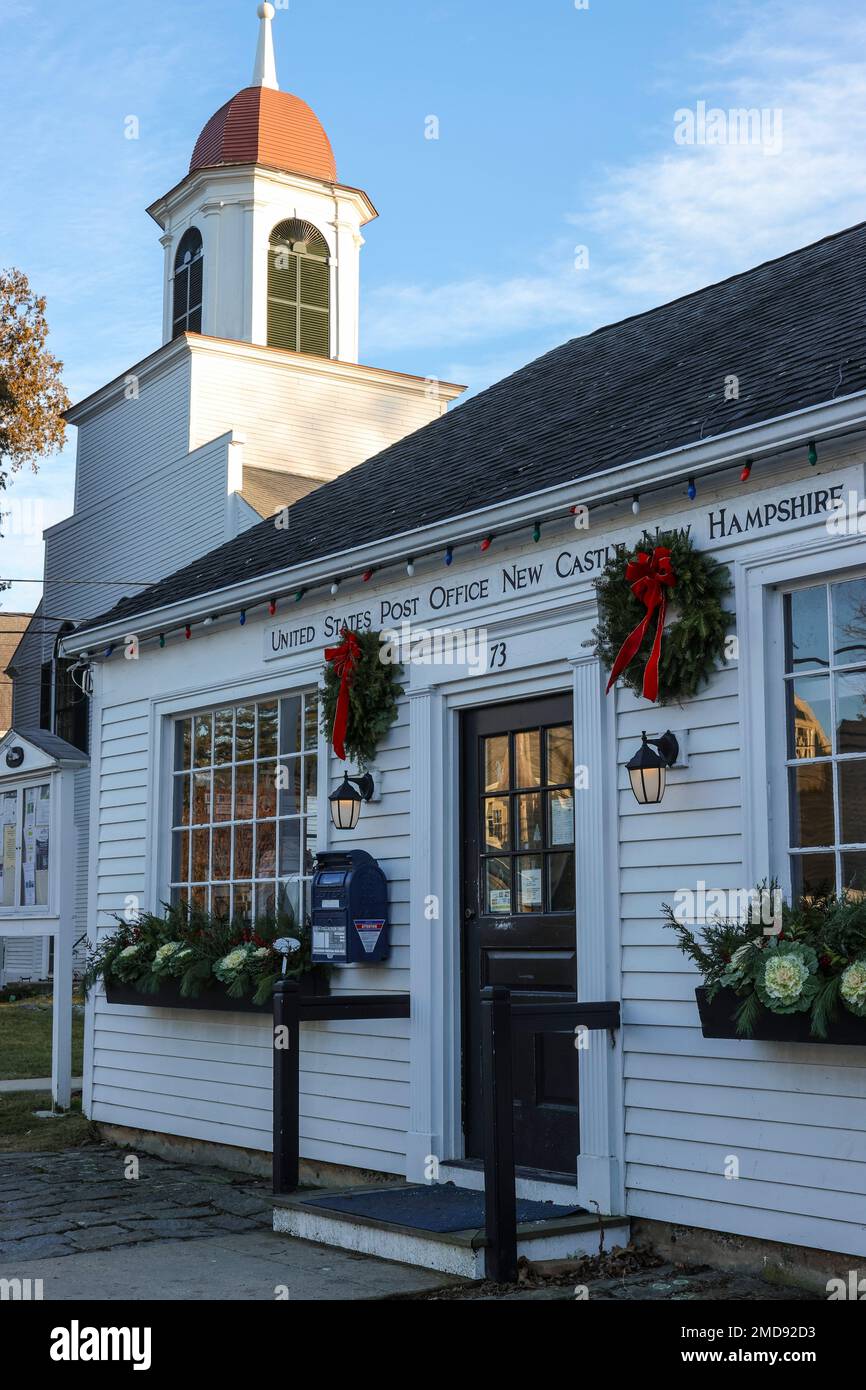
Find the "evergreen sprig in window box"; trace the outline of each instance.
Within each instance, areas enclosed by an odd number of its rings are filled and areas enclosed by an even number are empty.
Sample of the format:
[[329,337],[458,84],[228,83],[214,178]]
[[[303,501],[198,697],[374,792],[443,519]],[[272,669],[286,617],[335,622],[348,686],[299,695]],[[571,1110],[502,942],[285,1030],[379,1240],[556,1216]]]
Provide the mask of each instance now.
[[145,912],[130,922],[118,919],[118,926],[90,952],[84,981],[88,989],[100,979],[104,981],[108,1002],[130,1005],[267,1013],[271,1010],[273,985],[281,974],[283,958],[273,943],[283,937],[294,938],[300,946],[286,958],[286,977],[297,980],[305,994],[328,993],[328,969],[311,962],[311,936],[308,923],[299,928],[289,907],[251,923],[220,917],[183,904],[167,908],[162,916]]
[[697,928],[687,923],[671,905],[664,904],[665,924],[677,933],[681,950],[699,967],[705,983],[696,992],[704,1037],[866,1045],[866,900],[849,894],[781,903],[775,922],[766,908],[778,892],[777,884],[763,884],[753,891],[748,909],[735,921],[716,916]]

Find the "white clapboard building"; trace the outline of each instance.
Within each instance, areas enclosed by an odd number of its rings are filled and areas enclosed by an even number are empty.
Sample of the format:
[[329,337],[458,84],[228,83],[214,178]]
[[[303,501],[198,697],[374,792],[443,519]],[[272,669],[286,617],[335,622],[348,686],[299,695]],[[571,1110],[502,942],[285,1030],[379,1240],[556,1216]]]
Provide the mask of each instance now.
[[[81,625],[61,642],[64,659],[88,662],[92,680],[89,919],[96,934],[132,899],[148,909],[178,897],[243,912],[310,870],[308,850],[365,849],[387,876],[391,942],[387,960],[334,969],[331,991],[409,994],[411,1018],[302,1024],[299,1153],[320,1181],[410,1180],[477,1190],[484,1147],[480,990],[499,984],[523,999],[617,1003],[621,1022],[578,1048],[568,1034],[525,1033],[515,1047],[515,1144],[522,1192],[609,1216],[616,1232],[697,1232],[840,1257],[866,1257],[866,1053],[858,1043],[705,1037],[695,998],[700,980],[663,925],[662,906],[684,890],[741,890],[773,876],[789,891],[866,886],[866,630],[866,545],[856,523],[864,488],[866,370],[861,317],[866,225],[849,230],[674,302],[569,342],[448,413],[420,382],[356,366],[358,250],[370,207],[364,195],[336,184],[320,128],[304,113],[306,175],[273,166],[300,107],[264,82],[220,111],[198,144],[192,173],[156,207],[166,237],[166,306],[184,245],[200,265],[202,335],[177,338],[151,360],[133,408],[117,383],[77,410],[91,441],[80,462],[79,497],[105,489],[104,465],[129,486],[156,448],[200,463],[175,500],[199,559]],[[139,1145],[196,1142],[236,1164],[271,1150],[272,1050],[268,1016],[108,1001],[101,991],[89,1003],[84,1103],[95,1122]],[[594,653],[597,579],[607,560],[647,529],[679,529],[730,569],[736,640],[695,699],[660,707],[614,687]],[[408,660],[398,717],[374,758],[375,793],[352,832],[333,828],[328,799],[343,774],[315,718],[325,652],[344,628],[380,631],[409,622],[413,632],[450,629],[478,641],[457,661]],[[206,532],[196,481],[214,454],[230,493],[234,456],[243,447],[244,468],[323,481],[292,503],[285,526],[270,518],[222,538],[224,495]],[[255,830],[264,850],[245,863],[226,849],[239,820],[255,820],[240,780],[267,783],[277,749],[294,767],[290,802],[264,805]],[[626,767],[642,743],[671,729],[679,743],[661,803],[639,804]],[[349,1222],[302,1221],[296,1210],[282,1229],[398,1254],[386,1241],[367,1246]],[[275,237],[290,239],[296,298],[281,295],[269,253]],[[403,1256],[465,1270],[457,1256],[432,1256],[414,1244]],[[801,741],[796,726],[807,706],[824,735]],[[309,272],[309,318],[323,354],[309,353],[303,294]],[[812,683],[791,695],[793,679],[805,669]],[[193,825],[181,811],[192,778]]]

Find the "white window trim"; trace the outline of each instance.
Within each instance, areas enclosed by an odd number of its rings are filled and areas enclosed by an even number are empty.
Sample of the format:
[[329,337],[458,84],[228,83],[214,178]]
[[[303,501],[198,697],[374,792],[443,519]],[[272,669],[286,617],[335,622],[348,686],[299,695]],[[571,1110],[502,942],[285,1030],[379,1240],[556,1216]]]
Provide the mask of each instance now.
[[792,589],[866,573],[862,537],[827,537],[806,546],[795,556],[783,550],[735,564],[734,571],[739,655],[743,831],[743,863],[746,882],[751,886],[766,878],[777,878],[786,896],[791,893],[787,774],[787,739],[784,679],[783,595]]
[[[149,742],[152,754],[148,769],[147,792],[149,812],[148,829],[150,843],[156,850],[147,857],[144,894],[141,910],[159,911],[160,904],[169,901],[171,877],[171,803],[174,769],[173,720],[225,706],[296,695],[318,688],[321,674],[319,663],[275,674],[269,679],[258,675],[237,680],[216,690],[211,685],[192,690],[168,692],[150,701]],[[321,849],[327,848],[329,830],[328,789],[328,746],[320,728],[317,741],[318,763],[318,844]]]

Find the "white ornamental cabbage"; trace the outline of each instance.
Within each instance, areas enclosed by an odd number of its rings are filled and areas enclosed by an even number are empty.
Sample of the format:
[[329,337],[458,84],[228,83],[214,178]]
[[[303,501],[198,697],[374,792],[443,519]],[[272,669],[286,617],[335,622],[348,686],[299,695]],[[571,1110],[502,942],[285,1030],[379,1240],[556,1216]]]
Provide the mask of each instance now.
[[843,973],[841,981],[841,995],[847,1006],[854,1012],[866,1016],[866,959],[861,959],[849,965]]
[[810,973],[805,963],[799,956],[792,954],[781,954],[767,961],[764,973],[764,987],[767,994],[782,1005],[791,1005],[799,999]]
[[233,950],[217,962],[217,968],[227,973],[235,972],[243,968],[247,960],[247,949],[244,947]]

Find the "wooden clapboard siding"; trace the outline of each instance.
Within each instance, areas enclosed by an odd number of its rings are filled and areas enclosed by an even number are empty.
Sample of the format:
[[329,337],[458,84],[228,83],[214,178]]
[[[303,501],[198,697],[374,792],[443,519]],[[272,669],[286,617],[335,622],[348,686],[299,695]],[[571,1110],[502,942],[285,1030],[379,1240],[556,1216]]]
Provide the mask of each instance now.
[[[855,1254],[866,1254],[863,1196],[866,1192],[866,1069],[862,1049],[703,1039],[693,992],[699,978],[662,923],[661,904],[704,879],[707,890],[746,888],[743,864],[740,718],[737,668],[733,664],[715,675],[708,689],[683,710],[647,712],[629,692],[618,692],[619,828],[627,1206],[629,1214]],[[623,769],[644,728],[659,734],[668,723],[688,730],[689,771],[673,775],[659,809],[637,807]],[[739,1179],[724,1177],[730,1155],[739,1160]]]
[[[254,1149],[271,1149],[272,1066],[269,1023],[266,1017],[112,1006],[101,996],[94,1007],[92,1116],[98,1121]],[[403,1174],[409,1114],[409,1049],[407,1020],[385,1020],[305,1025],[302,1031],[301,1082],[301,1154],[310,1159]],[[155,851],[148,838],[149,701],[133,700],[103,709],[101,723],[103,754],[98,772],[99,845],[96,888],[100,925],[107,930],[129,894],[144,894],[148,856]],[[394,949],[387,965],[334,973],[333,989],[408,991],[408,721],[405,703],[383,746],[377,768],[382,784],[382,799],[364,809],[365,841],[379,858],[388,879]]]
[[[124,379],[118,380],[111,397],[99,410],[87,415],[79,427],[76,475],[75,510],[79,512],[103,505],[106,498],[138,482],[167,461],[181,459],[189,451],[190,401],[190,359],[187,353],[171,355],[163,367],[143,371],[139,379],[139,399],[126,399],[127,388]],[[134,536],[128,532],[124,540],[134,544]]]
[[193,449],[231,428],[246,436],[244,465],[285,470],[290,459],[292,472],[323,480],[332,479],[436,418],[444,409],[435,394],[426,394],[422,383],[368,377],[356,371],[333,374],[313,369],[301,360],[275,354],[268,360],[252,356],[241,346],[237,351],[196,343],[193,347],[192,386],[194,401],[188,446]]

